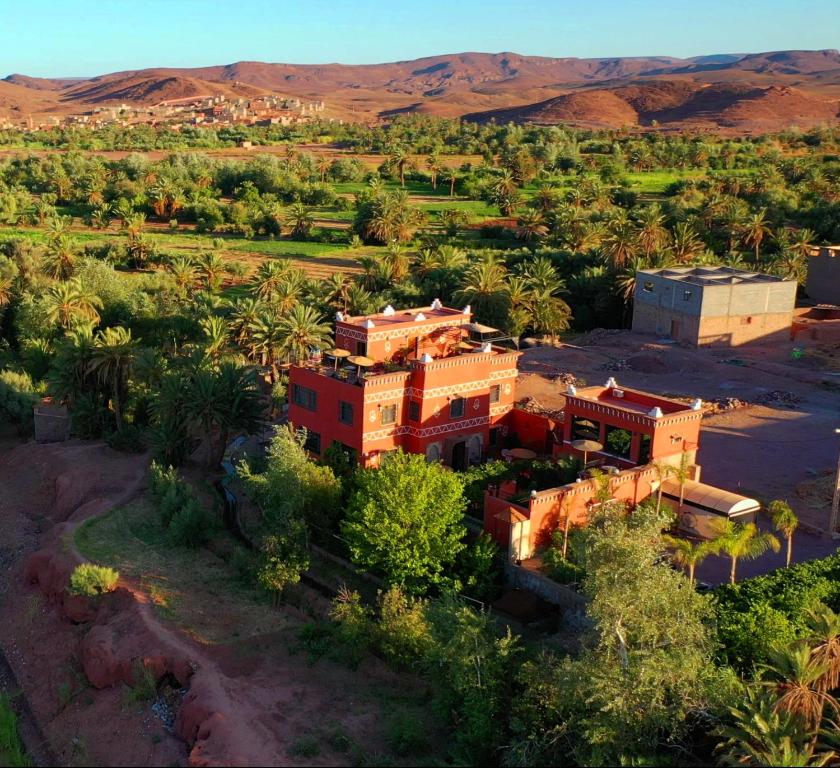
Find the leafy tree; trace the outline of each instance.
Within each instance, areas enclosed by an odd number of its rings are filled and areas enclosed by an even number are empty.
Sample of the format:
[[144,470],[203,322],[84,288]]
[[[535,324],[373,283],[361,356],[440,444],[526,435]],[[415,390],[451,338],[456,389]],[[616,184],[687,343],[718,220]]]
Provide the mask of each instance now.
[[356,487],[350,499],[342,529],[354,561],[362,566],[383,574],[389,583],[401,585],[408,591],[416,594],[447,583],[446,569],[464,547],[462,540],[465,532],[462,521],[465,504],[462,481],[459,476],[436,464],[428,464],[423,455],[403,453],[401,450],[385,458],[380,469],[362,470],[356,476]]

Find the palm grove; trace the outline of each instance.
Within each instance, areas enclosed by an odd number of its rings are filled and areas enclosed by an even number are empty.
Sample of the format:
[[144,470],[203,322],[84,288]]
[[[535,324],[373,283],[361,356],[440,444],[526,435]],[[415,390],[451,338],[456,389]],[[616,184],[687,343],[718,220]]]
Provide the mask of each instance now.
[[[181,545],[200,545],[210,532],[197,497],[173,469],[191,457],[214,470],[233,434],[257,431],[284,401],[283,367],[330,343],[332,314],[430,302],[470,304],[477,318],[518,338],[627,322],[638,267],[723,261],[803,279],[809,245],[839,237],[837,134],[826,131],[739,140],[484,126],[408,117],[385,127],[309,125],[309,136],[246,134],[260,141],[329,136],[350,151],[334,158],[296,150],[240,162],[183,151],[156,162],[136,153],[116,161],[80,151],[85,140],[148,149],[144,142],[180,149],[237,141],[224,133],[108,132],[97,136],[60,132],[35,138],[71,149],[61,154],[12,156],[0,165],[0,303],[2,310],[0,412],[27,430],[34,401],[47,394],[69,407],[77,436],[104,437],[118,450],[154,450],[153,489],[163,518]],[[463,524],[470,480],[401,454],[379,471],[352,471],[338,451],[320,464],[307,459],[300,436],[285,429],[275,439],[263,465],[241,466],[238,474],[262,512],[250,576],[277,597],[309,566],[309,545],[341,539],[341,554],[383,579],[389,589],[371,604],[350,591],[336,600],[325,636],[350,659],[373,650],[393,664],[432,679],[441,716],[453,728],[455,759],[473,763],[537,764],[688,763],[714,759],[760,765],[827,761],[835,726],[840,597],[832,586],[833,560],[821,570],[793,567],[762,591],[728,586],[711,599],[696,594],[690,581],[660,562],[668,523],[653,504],[632,514],[610,502],[580,539],[577,558],[589,604],[578,626],[576,649],[502,633],[488,614],[469,608],[455,593],[491,598],[498,578],[494,547],[484,539],[469,543]],[[358,268],[317,280],[290,259],[265,258],[253,269],[231,258],[234,244],[319,243],[353,256]],[[659,191],[634,190],[632,175],[665,175]],[[730,531],[732,565],[757,547]],[[380,152],[379,168],[366,167],[352,151]],[[456,166],[445,160],[457,152],[481,157]],[[779,531],[796,527],[778,508]],[[677,552],[687,566],[705,553]],[[441,202],[423,208],[421,195]]]

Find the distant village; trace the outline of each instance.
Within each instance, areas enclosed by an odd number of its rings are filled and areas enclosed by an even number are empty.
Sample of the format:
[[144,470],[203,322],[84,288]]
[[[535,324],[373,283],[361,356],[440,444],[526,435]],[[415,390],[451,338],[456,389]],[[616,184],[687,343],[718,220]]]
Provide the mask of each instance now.
[[0,128],[19,128],[35,130],[63,127],[82,126],[96,129],[108,126],[155,125],[165,124],[169,129],[177,130],[185,126],[212,126],[216,127],[228,125],[285,126],[308,121],[324,112],[325,104],[322,100],[307,102],[299,99],[268,95],[250,99],[244,98],[230,99],[224,95],[163,101],[153,106],[125,104],[100,106],[81,114],[39,116],[35,119],[31,115],[24,119],[12,119],[0,117]]

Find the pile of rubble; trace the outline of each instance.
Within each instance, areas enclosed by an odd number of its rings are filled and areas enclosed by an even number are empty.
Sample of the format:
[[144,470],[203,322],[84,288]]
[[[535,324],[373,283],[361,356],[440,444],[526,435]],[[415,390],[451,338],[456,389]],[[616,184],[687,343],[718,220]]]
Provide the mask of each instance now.
[[557,421],[564,421],[564,414],[562,410],[552,409],[544,407],[535,397],[527,397],[516,402],[516,407],[522,410],[542,415]]
[[774,390],[769,392],[761,394],[755,398],[755,403],[769,406],[786,407],[792,408],[800,402],[801,398],[791,392],[783,390]]
[[630,363],[625,359],[620,359],[618,360],[610,361],[600,366],[602,370],[604,370],[616,372],[632,370]]
[[705,402],[705,415],[709,415],[738,409],[748,407],[751,403],[734,397],[719,397]]
[[575,343],[580,346],[586,346],[598,344],[607,341],[611,340],[619,336],[626,336],[632,332],[627,329],[609,329],[597,328],[575,339]]

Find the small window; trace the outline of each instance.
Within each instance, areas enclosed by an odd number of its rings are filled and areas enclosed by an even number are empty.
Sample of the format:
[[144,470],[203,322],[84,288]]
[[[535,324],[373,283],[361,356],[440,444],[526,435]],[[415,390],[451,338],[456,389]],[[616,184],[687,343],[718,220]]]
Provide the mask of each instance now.
[[381,425],[387,425],[394,424],[396,421],[397,408],[396,404],[382,406],[381,411]]
[[317,411],[317,391],[300,385],[293,385],[292,399],[294,404],[311,411]]
[[343,401],[339,401],[339,421],[344,424],[349,425],[353,425],[353,404]]
[[744,325],[748,325],[752,324],[752,318],[751,316],[741,317],[741,324]]
[[456,418],[463,417],[465,410],[465,398],[455,398],[450,403],[450,418]]
[[683,293],[683,297],[684,301],[690,301],[692,296],[692,291],[686,289]]
[[356,346],[356,355],[361,356],[367,356],[367,341],[357,341]]
[[409,406],[409,418],[411,421],[418,422],[420,421],[420,404],[415,401],[410,401]]
[[306,439],[304,444],[304,448],[313,454],[320,455],[321,451],[321,436],[319,432],[307,431]]
[[643,284],[643,290],[648,293],[653,292],[654,288],[654,283],[651,281],[645,281]]
[[489,402],[492,404],[498,403],[500,401],[501,391],[501,385],[495,385],[490,387]]

